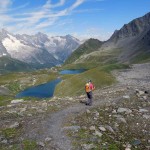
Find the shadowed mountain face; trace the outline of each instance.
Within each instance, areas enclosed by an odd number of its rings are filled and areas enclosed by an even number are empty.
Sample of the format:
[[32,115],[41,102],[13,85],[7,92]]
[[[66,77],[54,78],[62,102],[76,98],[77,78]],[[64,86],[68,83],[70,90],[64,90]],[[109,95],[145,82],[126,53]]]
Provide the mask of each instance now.
[[12,58],[7,56],[2,56],[4,57],[0,57],[0,74],[3,73],[11,72],[16,71],[30,71],[34,69],[29,65],[23,62]]
[[77,56],[79,57],[75,59],[74,58],[74,63],[84,63],[90,60],[94,61],[93,60],[97,61],[101,63],[104,63],[112,61],[127,62],[134,62],[135,58],[137,63],[138,61],[142,60],[140,59],[145,59],[145,58],[149,60],[150,56],[150,13],[148,13],[142,17],[135,19],[129,23],[124,25],[120,30],[116,30],[109,40],[105,42],[102,43],[98,49],[94,52],[92,52],[87,55],[86,51],[86,45],[89,41],[86,42],[86,44],[83,44],[81,50],[80,47],[75,51],[74,52],[67,60],[66,62],[68,62],[68,60],[72,59],[76,53],[81,54]]
[[100,41],[96,39],[90,39],[86,41],[86,42],[79,46],[79,48],[77,48],[65,62],[67,64],[72,63],[78,59],[79,57],[90,53],[98,50],[101,46],[103,42]]
[[103,45],[102,49],[120,48],[122,51],[118,58],[118,60],[122,62],[131,61],[136,57],[138,56],[138,58],[140,54],[149,53],[150,53],[150,44],[149,46],[150,40],[150,13],[149,13],[144,16],[136,19],[132,21],[128,24],[126,24],[119,30],[114,32],[114,33],[108,41]]

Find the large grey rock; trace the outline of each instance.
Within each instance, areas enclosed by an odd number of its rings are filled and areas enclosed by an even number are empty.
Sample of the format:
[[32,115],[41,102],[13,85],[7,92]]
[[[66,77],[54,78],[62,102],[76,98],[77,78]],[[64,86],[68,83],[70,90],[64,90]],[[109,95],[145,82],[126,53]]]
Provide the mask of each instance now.
[[127,123],[125,119],[126,118],[121,117],[117,117],[117,121],[120,123]]
[[43,142],[37,142],[37,146],[38,145],[42,147],[46,146],[45,145]]
[[143,118],[148,119],[150,119],[150,115],[143,115]]
[[140,114],[141,113],[145,113],[149,111],[146,109],[139,109]]
[[96,130],[95,126],[91,126],[89,129],[92,131],[95,131]]
[[78,131],[80,128],[80,126],[67,126],[69,127],[64,127],[63,130],[71,130]]
[[48,142],[52,140],[52,138],[48,137],[46,139],[45,137],[45,142]]
[[123,98],[126,99],[130,99],[130,96],[128,95],[124,95]]
[[86,112],[88,114],[90,114],[91,113],[89,109],[87,109]]
[[94,135],[95,135],[99,137],[101,137],[103,134],[101,132],[97,131],[95,131]]
[[17,122],[15,122],[15,123],[9,126],[9,128],[18,128],[20,124]]
[[115,133],[115,132],[111,126],[107,125],[105,125],[105,128],[109,131],[113,133]]
[[12,99],[11,104],[15,104],[24,102],[24,100],[23,99],[19,99],[17,100],[13,100]]
[[117,112],[120,113],[125,113],[129,114],[132,113],[132,112],[133,111],[128,108],[118,108]]
[[105,132],[106,130],[102,125],[101,127],[100,125],[99,130]]
[[83,144],[82,146],[82,150],[91,150],[95,148],[96,147],[92,144]]
[[5,139],[0,142],[0,143],[5,144],[9,143],[8,142],[7,139]]

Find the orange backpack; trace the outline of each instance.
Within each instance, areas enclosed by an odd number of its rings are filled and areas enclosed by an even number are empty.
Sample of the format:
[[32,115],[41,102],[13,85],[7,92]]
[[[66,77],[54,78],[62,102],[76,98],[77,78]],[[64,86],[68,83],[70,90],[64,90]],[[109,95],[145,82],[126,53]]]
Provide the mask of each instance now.
[[85,91],[88,92],[90,92],[91,91],[90,86],[89,82],[88,84],[87,82],[85,86]]

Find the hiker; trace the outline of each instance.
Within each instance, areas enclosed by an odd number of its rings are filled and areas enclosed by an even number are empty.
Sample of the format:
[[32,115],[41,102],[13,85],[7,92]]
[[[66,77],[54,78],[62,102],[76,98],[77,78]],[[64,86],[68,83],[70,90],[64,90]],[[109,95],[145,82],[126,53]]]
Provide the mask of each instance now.
[[86,105],[92,106],[90,105],[92,105],[92,101],[93,95],[92,97],[92,92],[95,88],[95,86],[93,85],[91,80],[90,80],[86,83],[85,87],[85,91],[87,95],[88,99],[87,103],[86,101]]

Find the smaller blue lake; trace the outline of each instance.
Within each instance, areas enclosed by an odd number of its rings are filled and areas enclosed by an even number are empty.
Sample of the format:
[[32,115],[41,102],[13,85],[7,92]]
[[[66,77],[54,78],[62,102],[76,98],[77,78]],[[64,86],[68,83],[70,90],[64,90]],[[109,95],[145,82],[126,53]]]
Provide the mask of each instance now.
[[[60,77],[59,79],[54,80],[50,82],[47,82],[47,83],[32,87],[25,90],[21,92],[16,95],[16,98],[29,97],[45,98],[49,98],[53,96],[55,89],[56,85],[61,82],[61,81]],[[83,70],[62,70],[59,74],[63,75],[68,74],[78,74],[83,72],[86,70],[81,69]]]
[[77,70],[64,70],[60,71],[59,75],[60,74],[62,75],[71,74],[77,74],[87,71],[84,69],[81,69]]

